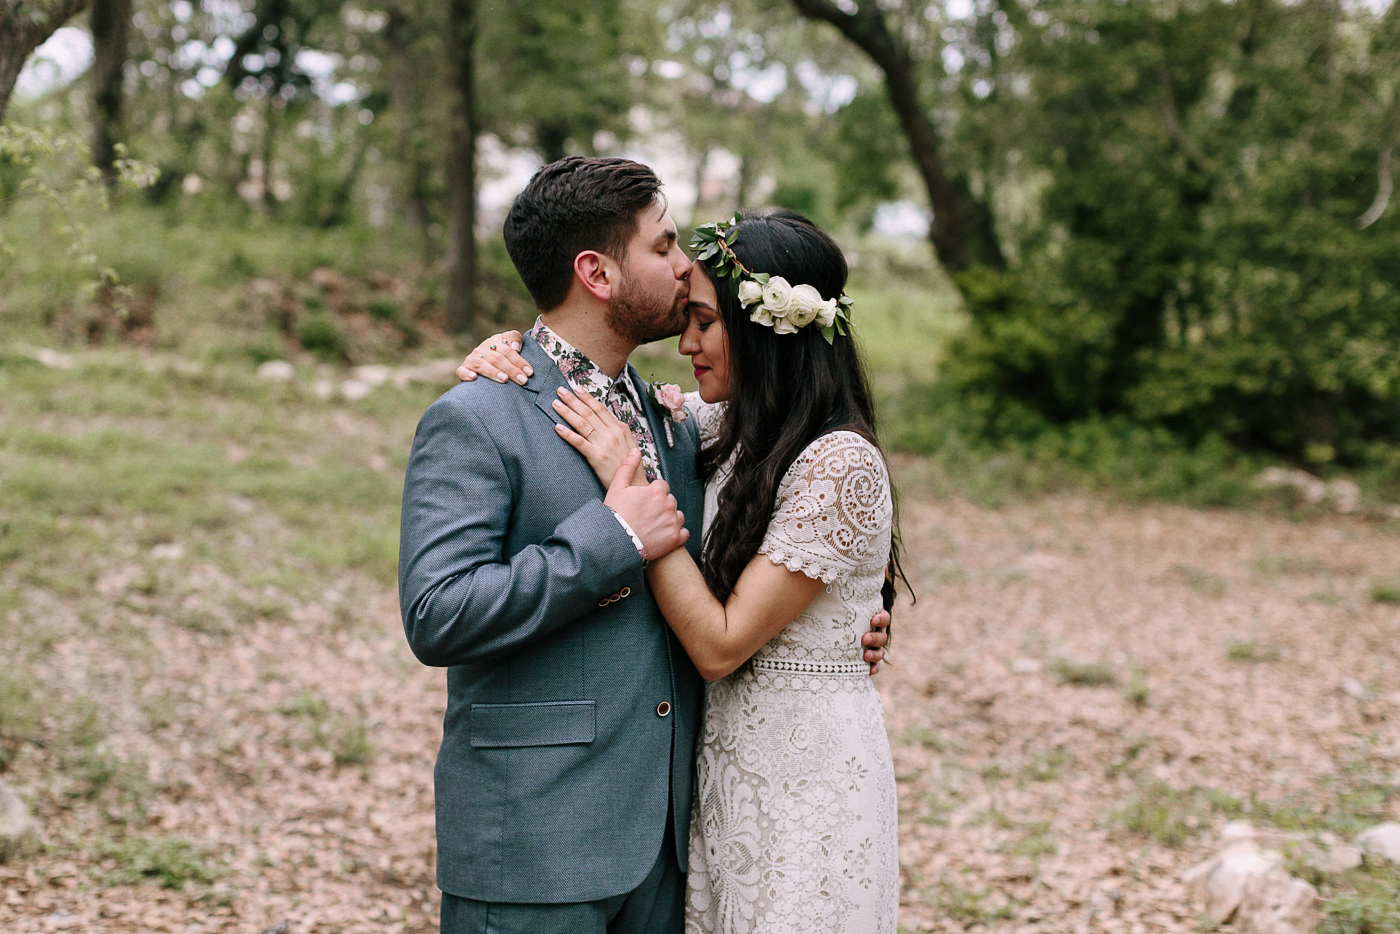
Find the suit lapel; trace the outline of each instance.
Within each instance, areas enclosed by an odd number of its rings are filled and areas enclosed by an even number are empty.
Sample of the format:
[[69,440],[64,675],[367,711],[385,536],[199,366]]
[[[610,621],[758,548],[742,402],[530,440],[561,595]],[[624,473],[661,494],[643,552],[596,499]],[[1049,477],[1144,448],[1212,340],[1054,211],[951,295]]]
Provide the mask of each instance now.
[[[627,373],[643,402],[644,412],[656,446],[662,477],[673,486],[678,475],[677,449],[668,445],[665,427],[666,415],[664,409],[652,399],[648,386],[640,377],[630,362],[627,366]],[[674,425],[673,434],[679,434]]]
[[530,335],[526,334],[522,343],[521,356],[534,368],[534,376],[529,379],[523,388],[535,394],[535,404],[555,424],[566,425],[565,421],[552,409],[552,402],[558,398],[557,389],[567,388],[567,383],[556,363]]

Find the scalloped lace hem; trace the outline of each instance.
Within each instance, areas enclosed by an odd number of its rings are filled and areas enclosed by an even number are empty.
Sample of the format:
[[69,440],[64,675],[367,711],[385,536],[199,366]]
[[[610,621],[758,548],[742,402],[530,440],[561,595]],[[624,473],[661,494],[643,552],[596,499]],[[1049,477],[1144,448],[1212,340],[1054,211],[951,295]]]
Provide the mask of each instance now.
[[769,558],[773,563],[782,565],[788,569],[820,580],[825,584],[830,585],[848,569],[829,566],[821,563],[817,557],[810,554],[787,550],[776,543],[766,542],[756,552]]

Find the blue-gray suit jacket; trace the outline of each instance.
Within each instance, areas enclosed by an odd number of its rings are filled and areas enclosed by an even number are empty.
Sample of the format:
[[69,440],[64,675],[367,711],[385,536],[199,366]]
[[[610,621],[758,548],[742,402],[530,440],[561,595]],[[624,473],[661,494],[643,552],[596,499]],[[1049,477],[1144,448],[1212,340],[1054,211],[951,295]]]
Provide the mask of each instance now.
[[[455,386],[428,408],[417,429],[405,481],[399,566],[401,611],[410,647],[423,664],[447,667],[448,703],[435,774],[439,888],[456,896],[492,902],[557,903],[590,901],[626,893],[641,883],[659,855],[669,812],[680,866],[686,868],[694,744],[701,712],[702,680],[668,627],[648,590],[638,550],[602,499],[605,491],[584,458],[556,434],[551,403],[565,380],[537,343],[526,338],[522,354],[536,372],[527,388],[480,379]],[[661,409],[643,391],[663,473],[686,516],[692,554],[699,549],[703,490],[694,468],[698,441],[693,418],[673,427],[674,447],[667,447]],[[629,365],[628,376],[645,389]]]

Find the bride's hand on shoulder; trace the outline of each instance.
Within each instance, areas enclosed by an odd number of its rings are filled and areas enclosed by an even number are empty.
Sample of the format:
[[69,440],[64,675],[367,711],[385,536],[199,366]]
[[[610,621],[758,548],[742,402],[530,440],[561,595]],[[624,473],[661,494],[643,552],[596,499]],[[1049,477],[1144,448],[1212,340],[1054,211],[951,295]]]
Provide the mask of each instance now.
[[[604,486],[610,487],[619,467],[631,451],[637,449],[631,430],[609,410],[588,393],[575,393],[561,387],[551,407],[569,426],[556,425],[556,432],[574,448],[584,455]],[[644,471],[638,470],[632,485],[645,486],[647,482]]]
[[511,381],[524,385],[533,373],[533,369],[518,352],[522,349],[523,334],[517,330],[511,330],[490,336],[470,352],[455,372],[461,381],[473,381],[479,375],[500,383]]

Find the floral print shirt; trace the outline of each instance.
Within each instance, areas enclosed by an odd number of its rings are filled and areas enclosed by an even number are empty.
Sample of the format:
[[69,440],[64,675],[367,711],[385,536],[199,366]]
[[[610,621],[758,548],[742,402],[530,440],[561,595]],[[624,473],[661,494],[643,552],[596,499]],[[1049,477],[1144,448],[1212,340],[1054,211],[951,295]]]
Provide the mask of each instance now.
[[645,406],[625,368],[616,380],[611,379],[595,364],[581,352],[549,329],[540,317],[529,334],[556,364],[567,381],[574,389],[586,392],[604,405],[621,421],[628,426],[642,455],[642,465],[648,480],[653,481],[661,477],[657,445],[644,414]]

